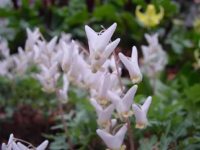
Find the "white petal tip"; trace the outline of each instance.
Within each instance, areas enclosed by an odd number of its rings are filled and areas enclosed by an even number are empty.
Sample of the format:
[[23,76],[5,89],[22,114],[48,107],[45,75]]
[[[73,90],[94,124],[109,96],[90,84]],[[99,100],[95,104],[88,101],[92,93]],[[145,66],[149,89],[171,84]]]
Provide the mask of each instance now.
[[120,40],[122,39],[118,38],[114,41],[119,42],[120,42]]
[[135,85],[133,86],[135,90],[136,89],[138,88],[138,85]]
[[148,96],[147,99],[148,101],[152,101],[152,96]]
[[138,47],[134,46],[133,45],[132,50],[137,50],[137,48]]
[[147,101],[149,101],[150,105],[152,101],[152,97],[150,95],[147,99]]
[[40,144],[36,149],[37,150],[45,150],[49,142],[50,141],[46,140]]
[[101,129],[97,129],[96,132],[99,136],[102,132],[102,130]]
[[85,25],[85,29],[87,28],[91,28],[87,25]]
[[116,22],[111,25],[116,28],[117,27],[117,23]]

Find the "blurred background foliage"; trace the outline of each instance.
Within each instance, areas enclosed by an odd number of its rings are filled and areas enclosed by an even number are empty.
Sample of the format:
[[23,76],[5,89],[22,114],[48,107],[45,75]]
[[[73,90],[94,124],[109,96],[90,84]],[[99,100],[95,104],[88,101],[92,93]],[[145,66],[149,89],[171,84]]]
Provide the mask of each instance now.
[[[80,41],[87,47],[84,25],[88,24],[93,28],[97,30],[102,30],[101,25],[106,28],[116,21],[118,26],[114,36],[122,39],[119,46],[125,53],[130,53],[130,49],[132,45],[136,45],[141,53],[140,48],[142,44],[146,44],[143,34],[158,32],[160,42],[168,54],[169,62],[165,70],[161,75],[158,83],[156,92],[151,87],[148,79],[144,78],[143,82],[139,85],[139,89],[135,101],[140,102],[145,97],[149,95],[153,95],[153,101],[149,113],[149,125],[144,131],[134,129],[134,137],[138,149],[145,150],[154,148],[163,150],[172,149],[178,149],[191,150],[200,149],[200,71],[192,66],[195,62],[194,51],[200,51],[199,43],[200,37],[200,5],[198,1],[186,0],[87,0],[11,0],[7,7],[0,7],[0,19],[3,21],[0,24],[0,35],[8,40],[12,53],[16,53],[19,46],[24,47],[27,27],[33,29],[38,27],[44,36],[48,39],[63,32],[67,33],[71,33],[73,38]],[[2,141],[9,133],[16,131],[11,128],[8,131],[2,130],[5,125],[17,123],[13,119],[17,112],[19,113],[24,106],[33,109],[37,110],[34,114],[42,113],[44,117],[42,120],[47,123],[48,130],[41,129],[41,136],[49,138],[52,142],[49,149],[57,150],[66,149],[65,135],[62,131],[62,126],[57,115],[55,96],[43,93],[40,85],[36,80],[29,76],[16,78],[12,81],[4,77],[0,78],[0,136]],[[70,101],[65,109],[67,113],[65,117],[69,127],[69,133],[77,149],[101,149],[102,144],[97,136],[95,131],[97,127],[95,114],[87,99],[87,93],[71,86],[69,94]],[[149,3],[154,4],[158,12],[161,5],[164,9],[164,17],[159,25],[152,28],[146,28],[140,24],[135,15],[136,6],[141,5],[144,12]],[[26,136],[22,138],[39,144],[40,141],[34,140]]]

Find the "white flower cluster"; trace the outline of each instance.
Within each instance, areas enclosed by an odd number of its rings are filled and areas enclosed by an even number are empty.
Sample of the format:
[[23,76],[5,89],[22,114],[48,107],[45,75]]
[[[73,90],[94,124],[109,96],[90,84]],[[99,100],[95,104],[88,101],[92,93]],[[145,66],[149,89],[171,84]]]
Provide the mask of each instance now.
[[0,75],[3,76],[10,76],[8,69],[9,67],[9,63],[10,65],[9,60],[10,62],[9,58],[10,54],[10,50],[9,50],[7,41],[1,38],[0,41]]
[[[97,33],[88,26],[85,27],[86,33],[88,39],[89,49],[90,54],[89,57],[90,62],[89,65],[91,70],[90,74],[93,76],[97,76],[91,87],[91,96],[90,100],[96,111],[98,117],[97,122],[99,126],[99,129],[97,129],[97,133],[102,139],[105,143],[109,149],[116,150],[124,149],[125,148],[122,144],[128,127],[126,122],[128,118],[134,114],[136,119],[136,128],[144,128],[147,124],[147,112],[149,107],[151,103],[151,97],[148,97],[144,104],[141,106],[134,103],[133,101],[137,88],[137,84],[132,87],[124,94],[122,90],[120,90],[120,85],[119,81],[121,69],[113,58],[109,59],[110,55],[112,54],[119,43],[120,39],[117,39],[111,42],[111,38],[116,28],[116,23],[115,23],[103,32]],[[137,51],[136,47],[133,47],[131,57],[128,57],[119,52],[119,57],[122,62],[125,66],[129,72],[130,77],[133,84],[139,83],[142,79],[142,75],[139,68],[138,63],[138,58]],[[113,69],[109,72],[106,64],[113,61],[115,61],[116,66],[110,65]],[[116,133],[116,127],[122,124],[122,126]],[[116,114],[114,118],[112,120],[113,114]],[[116,109],[117,115],[115,112]]]
[[[33,51],[28,51],[28,47],[27,49],[26,47],[24,51],[20,46],[18,49],[18,53],[10,55],[10,50],[8,47],[7,41],[3,40],[0,40],[0,76],[5,76],[10,78],[14,78],[17,75],[21,75],[25,74],[27,70],[33,63]],[[33,38],[31,37],[27,39],[26,44],[27,45],[29,45],[29,47],[33,47],[33,46],[38,39],[35,39],[30,45],[30,40]],[[29,28],[28,31],[29,32],[30,32]],[[39,35],[39,32],[38,33]]]
[[164,69],[168,61],[167,55],[165,51],[163,49],[158,40],[158,34],[151,35],[147,34],[145,34],[145,37],[149,45],[147,46],[142,46],[143,58],[142,64],[143,64],[141,69],[149,78],[153,78],[160,72]]
[[10,136],[7,144],[3,143],[1,149],[2,150],[45,150],[48,145],[49,142],[46,140],[39,145],[40,146],[35,147],[31,144],[23,140],[15,138],[13,134],[10,135]]
[[11,1],[9,0],[1,0],[0,3],[0,8],[4,8],[10,6],[11,6]]
[[[19,48],[19,53],[13,56],[8,56],[14,60],[15,68],[18,72],[25,72],[30,63],[35,63],[40,68],[40,72],[35,75],[35,76],[40,82],[45,92],[55,92],[60,100],[67,102],[68,96],[68,91],[69,83],[85,89],[89,91],[90,95],[90,102],[95,109],[97,114],[97,122],[100,129],[97,129],[97,133],[105,143],[109,149],[116,150],[125,149],[123,143],[128,126],[128,119],[134,115],[136,120],[136,128],[144,128],[148,123],[147,118],[147,114],[151,101],[151,97],[148,97],[142,106],[134,103],[134,97],[137,90],[137,85],[142,79],[142,75],[138,63],[138,56],[136,47],[133,45],[131,57],[128,57],[121,53],[117,56],[115,54],[115,50],[120,41],[119,38],[112,42],[111,38],[116,28],[117,24],[115,23],[103,32],[98,33],[86,25],[85,29],[88,40],[89,48],[89,52],[81,47],[80,43],[73,41],[69,35],[63,34],[59,39],[55,37],[48,42],[44,39],[38,29],[31,31],[27,28],[27,33],[28,37],[25,46],[25,51]],[[127,69],[131,80],[134,85],[124,94],[124,87],[121,81],[121,65],[117,60],[118,57]],[[63,79],[63,83],[62,87],[59,87],[58,81],[61,77]]]
[[[49,92],[56,92],[60,100],[67,101],[67,93],[69,84],[73,84],[77,86],[85,89],[90,92],[90,102],[95,109],[97,114],[97,122],[99,126],[97,133],[103,140],[109,149],[119,149],[123,147],[122,145],[127,128],[126,120],[134,114],[136,118],[136,128],[144,128],[147,124],[147,112],[151,102],[151,97],[148,97],[142,107],[132,102],[137,89],[137,85],[135,85],[124,94],[120,87],[120,79],[121,69],[113,54],[115,49],[120,42],[119,38],[111,42],[111,38],[116,28],[116,23],[115,23],[103,32],[98,33],[86,25],[85,29],[88,40],[89,48],[89,53],[81,47],[79,43],[63,36],[57,41],[57,37],[54,37],[50,42],[46,42],[43,38],[38,38],[38,34],[29,32],[28,39],[32,38],[25,47],[30,50],[33,46],[34,60],[41,69],[40,73],[36,75],[38,80],[41,82],[44,91]],[[139,83],[143,78],[138,65],[138,56],[136,47],[132,47],[132,57],[128,57],[120,53],[119,58],[128,70],[133,84]],[[61,75],[63,78],[63,86],[61,89],[57,85],[57,81]],[[122,127],[115,133],[116,126],[122,124]],[[117,112],[116,118],[111,119],[115,113],[115,108]]]

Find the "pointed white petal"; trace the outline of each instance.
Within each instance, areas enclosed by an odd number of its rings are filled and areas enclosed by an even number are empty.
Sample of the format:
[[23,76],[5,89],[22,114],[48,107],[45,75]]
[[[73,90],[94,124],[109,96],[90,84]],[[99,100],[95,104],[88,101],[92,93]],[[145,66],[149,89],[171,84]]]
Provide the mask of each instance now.
[[91,41],[95,39],[96,39],[97,35],[97,33],[91,28],[87,25],[86,24],[85,29],[86,35],[89,41]]
[[119,38],[114,41],[110,43],[109,42],[109,46],[108,44],[104,52],[103,53],[103,57],[107,59],[115,49],[119,43],[120,42],[120,38]]
[[[129,72],[130,77],[132,81],[134,84],[140,82],[142,79],[142,75],[140,71],[140,69],[138,65],[138,59],[137,61],[136,57],[137,52],[135,48],[133,46],[133,51],[131,52],[134,52],[133,60],[132,57],[130,61],[129,58],[125,56],[121,53],[119,53],[119,57],[122,62],[125,66]],[[134,60],[135,58],[136,60]]]
[[149,34],[145,34],[145,37],[149,45],[150,44],[152,43],[151,40],[152,42],[151,37]]
[[146,100],[142,106],[142,110],[147,114],[148,110],[152,100],[152,97],[150,95]]
[[108,147],[111,148],[114,146],[114,141],[113,140],[114,136],[110,134],[103,130],[99,129],[96,130],[97,133]]
[[96,46],[98,51],[104,51],[104,50],[106,46],[106,44],[107,46],[109,42],[117,26],[117,24],[115,23],[112,25],[107,29],[106,30],[106,31],[101,34],[98,38],[98,42]]
[[116,135],[118,139],[121,143],[120,146],[122,143],[124,139],[124,137],[127,131],[127,124],[124,124],[118,131],[115,135],[115,137]]
[[134,45],[132,48],[132,52],[131,57],[132,62],[138,62],[138,54],[137,49]]
[[20,142],[17,142],[17,146],[21,149],[19,150],[28,150],[28,147],[27,147]]
[[114,110],[114,105],[112,104],[108,106],[108,107],[101,111],[101,113],[99,113],[98,118],[98,123],[101,123],[99,124],[104,123],[105,123],[109,121],[110,121],[112,114]]
[[104,130],[97,129],[96,133],[97,131],[97,133],[105,143],[107,146],[109,148],[114,150],[115,148],[116,150],[120,149],[124,139],[125,134],[127,130],[127,124],[123,125],[114,136],[108,133]]
[[129,89],[125,95],[122,100],[122,102],[125,106],[126,108],[127,106],[127,110],[129,110],[133,102],[133,99],[137,90],[138,86],[136,85],[133,86]]
[[45,150],[48,145],[49,141],[48,143],[48,140],[46,140],[40,144],[36,149],[37,150]]
[[147,119],[146,114],[138,105],[134,104],[132,106],[136,120],[136,127],[139,128],[144,128],[145,127],[147,123]]
[[8,145],[10,145],[13,141],[14,137],[13,133],[12,135],[11,133],[8,141]]
[[95,53],[93,52],[94,50],[94,46],[96,45],[94,45],[96,41],[98,36],[96,32],[88,26],[86,24],[85,29],[86,35],[88,39],[88,43],[90,52],[90,54]]
[[55,47],[58,37],[56,36],[52,39],[51,40],[47,45],[47,48],[49,52],[52,52]]
[[15,150],[21,150],[15,142],[12,142],[12,149]]
[[128,60],[128,59],[124,54],[120,53],[118,55],[120,59],[124,65],[128,70],[133,67],[130,60]]
[[105,74],[100,88],[99,93],[100,97],[107,98],[107,92],[109,88],[110,78],[109,74]]

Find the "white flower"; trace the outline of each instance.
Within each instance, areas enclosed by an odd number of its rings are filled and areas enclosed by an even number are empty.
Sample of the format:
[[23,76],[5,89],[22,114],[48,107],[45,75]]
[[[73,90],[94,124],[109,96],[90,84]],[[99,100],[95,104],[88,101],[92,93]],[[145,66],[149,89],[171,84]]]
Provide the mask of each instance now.
[[104,51],[106,47],[109,43],[112,36],[116,28],[117,24],[115,23],[107,29],[102,34],[98,35],[98,33],[97,33],[92,29],[88,26],[86,24],[85,29],[88,40],[89,47],[90,53],[100,52]]
[[56,36],[52,38],[46,45],[47,54],[51,55],[51,54],[54,50],[56,48],[56,44],[58,37]]
[[8,141],[8,142],[7,146],[5,143],[2,143],[2,150],[11,150],[14,137],[13,133],[12,135],[11,133]]
[[116,94],[113,92],[109,91],[108,94],[109,97],[111,101],[115,104],[116,108],[117,111],[121,118],[122,117],[126,118],[128,117],[133,114],[132,113],[130,110],[131,106],[132,105],[134,96],[137,90],[137,85],[135,85],[131,88],[130,88],[124,96],[125,97],[121,98]]
[[152,100],[152,98],[150,95],[146,100],[142,106],[134,104],[132,106],[136,119],[136,128],[141,128],[139,129],[145,128],[148,123],[147,117],[147,113]]
[[[16,150],[20,149],[18,150],[32,150],[30,149],[26,146],[20,142],[17,142],[17,144],[14,144],[14,146],[16,149]],[[45,150],[48,144],[48,141],[46,140],[43,142],[37,147],[36,148],[35,150]]]
[[0,8],[6,8],[12,6],[11,3],[12,5],[11,1],[7,0],[1,0],[0,3]]
[[116,28],[117,24],[115,23],[112,25],[102,33],[98,34],[92,29],[88,26],[86,24],[85,29],[88,40],[90,55],[91,63],[93,72],[95,72],[103,65],[106,60],[114,50],[120,41],[120,39],[119,38],[114,41],[110,43],[109,43],[114,32]]
[[[115,62],[115,60],[114,55],[111,55],[111,57],[105,61],[104,66],[103,64],[104,69],[105,67],[108,72],[112,72],[116,71],[116,64],[114,64],[118,62]],[[118,67],[120,68],[118,68],[120,72],[121,75],[121,66]]]
[[[110,87],[111,91],[115,92],[115,94],[120,95],[122,94],[122,91],[120,86],[119,79],[117,71],[115,71],[111,73],[110,76]],[[121,76],[121,68],[119,68],[119,72]],[[122,86],[123,90],[125,88],[122,84],[123,88]]]
[[149,45],[158,45],[159,44],[158,39],[158,34],[156,33],[153,35],[145,34],[145,37]]
[[88,76],[87,74],[84,80],[89,86],[87,87],[90,87],[90,91],[91,97],[95,97],[98,101],[100,103],[104,105],[104,104],[106,105],[108,103],[109,99],[107,93],[109,90],[115,92],[115,94],[120,95],[122,94],[121,91],[119,84],[118,76],[117,76],[116,72],[111,73],[98,71],[97,73],[90,73],[88,71]]
[[131,57],[127,57],[125,56],[121,53],[119,53],[119,57],[122,62],[125,66],[129,72],[130,77],[132,81],[134,84],[140,82],[142,79],[142,75],[140,71],[140,69],[138,63],[138,55],[137,50],[135,46],[132,47],[132,52]]
[[43,40],[39,40],[37,41],[37,45],[34,45],[33,48],[34,51],[33,52],[34,55],[33,58],[36,63],[46,65],[44,66],[50,67],[52,64],[61,60],[60,57],[60,56],[58,58],[58,54],[59,55],[61,54],[59,50],[58,52],[56,45],[57,47],[56,41],[57,43],[57,37],[55,37],[50,40],[52,41],[47,42]]
[[120,39],[116,39],[116,40],[109,44],[102,53],[100,51],[97,58],[95,55],[96,58],[89,57],[91,58],[91,65],[93,72],[95,72],[100,69],[103,64],[104,64],[107,59],[111,54],[119,43],[120,41]]
[[65,41],[63,42],[70,43],[71,41],[72,35],[68,33],[63,32],[62,31],[60,40]]
[[[95,97],[99,103],[100,104],[104,106],[108,104],[109,101],[108,100],[107,93],[109,89],[110,91],[111,85],[110,75],[111,74],[107,73],[103,75],[102,78],[96,79],[99,80],[100,80],[100,84],[98,86],[96,90],[94,89],[91,90],[93,97]],[[93,83],[96,84],[98,83]]]
[[7,40],[1,39],[0,37],[0,56],[4,56],[2,57],[7,58],[10,56],[10,49],[8,48],[8,44]]
[[84,71],[83,75],[83,79],[84,83],[86,86],[86,87],[91,89],[91,91],[98,90],[99,86],[100,85],[103,78],[104,74],[103,72],[99,71],[95,73],[92,73],[90,69],[91,68],[86,68]]
[[45,150],[48,145],[49,141],[48,143],[48,140],[46,140],[40,144],[36,149],[37,150]]
[[23,141],[19,139],[15,139],[13,134],[11,134],[9,138],[9,140],[7,146],[4,142],[2,145],[1,149],[4,150],[33,150],[31,149],[40,150],[45,150],[48,145],[49,141],[48,143],[48,140],[46,140],[43,142],[37,147],[36,148],[32,147],[32,145],[27,146],[21,143],[22,142],[17,142],[18,140],[21,141]]
[[70,66],[72,63],[73,57],[78,54],[78,51],[77,46],[76,46],[74,41],[73,41],[69,44],[68,44],[65,42],[61,40],[60,42],[60,46],[63,53],[63,59],[62,57],[61,67],[64,72],[70,71],[69,70]]
[[69,70],[67,73],[68,76],[70,81],[78,85],[82,83],[84,77],[85,69],[86,71],[89,67],[88,65],[80,54],[76,53],[78,54],[74,54]]
[[33,46],[35,45],[39,38],[40,38],[41,34],[38,28],[37,28],[33,31],[32,31],[28,28],[26,29],[27,33],[27,39],[25,45],[25,50],[27,51],[32,50]]
[[145,37],[149,45],[147,46],[142,46],[142,50],[143,56],[142,66],[141,70],[149,77],[151,78],[155,78],[156,74],[163,70],[165,66],[166,65],[168,60],[167,61],[167,56],[166,52],[161,48],[163,47],[159,44],[158,39],[158,34],[151,35],[145,34]]
[[109,133],[108,134],[105,130],[97,129],[96,133],[97,131],[97,133],[101,138],[107,146],[109,148],[113,150],[120,150],[122,146],[123,141],[125,136],[125,134],[127,130],[127,124],[126,124],[122,126],[115,135],[113,135]]
[[39,63],[40,61],[40,57],[41,59],[42,52],[39,47],[38,45],[34,45],[33,48],[33,58],[34,62]]
[[9,74],[9,64],[10,66],[9,61],[3,60],[5,61],[0,61],[0,76],[9,76],[10,72]]
[[96,100],[92,98],[93,99],[90,99],[91,104],[92,104],[96,111],[98,117],[97,121],[98,125],[105,128],[106,127],[110,124],[111,117],[114,110],[114,105],[112,104],[107,107],[104,109],[103,109],[101,105],[98,104]]
[[41,73],[36,75],[37,79],[39,80],[43,87],[43,90],[50,93],[55,91],[57,81],[60,75],[58,71],[57,73],[57,63],[55,63],[49,68],[48,68],[44,65],[40,65],[41,69]]
[[20,75],[24,74],[30,65],[32,58],[31,60],[32,56],[32,52],[31,51],[27,52],[25,52],[20,46],[18,49],[18,53],[14,55],[12,55],[12,58],[15,65],[15,68],[14,69],[16,73]]

